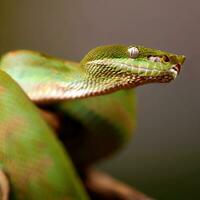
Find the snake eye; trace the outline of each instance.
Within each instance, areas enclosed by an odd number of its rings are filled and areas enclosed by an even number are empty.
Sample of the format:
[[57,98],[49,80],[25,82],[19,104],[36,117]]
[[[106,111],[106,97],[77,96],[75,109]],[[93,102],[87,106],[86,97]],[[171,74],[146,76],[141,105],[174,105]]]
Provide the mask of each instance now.
[[164,55],[162,58],[164,62],[169,62],[170,60],[168,56]]
[[128,48],[129,55],[131,58],[135,58],[139,55],[139,51],[138,48],[134,47],[129,47],[131,48]]

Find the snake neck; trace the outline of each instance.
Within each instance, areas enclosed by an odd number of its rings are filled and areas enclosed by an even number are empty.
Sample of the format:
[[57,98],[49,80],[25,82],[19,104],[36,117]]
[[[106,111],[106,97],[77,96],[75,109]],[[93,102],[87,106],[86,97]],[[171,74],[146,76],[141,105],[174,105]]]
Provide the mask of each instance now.
[[117,84],[106,79],[101,79],[103,78],[96,79],[87,75],[81,79],[78,80],[80,81],[77,81],[70,83],[67,90],[65,95],[68,96],[68,99],[82,98],[90,96],[102,95],[103,94],[109,93],[116,90]]
[[[87,67],[79,65],[72,67],[63,75],[61,71],[56,71],[55,76],[53,78],[54,82],[52,84],[51,80],[45,81],[41,84],[31,84],[34,86],[30,89],[29,84],[23,83],[21,88],[24,88],[31,100],[35,101],[33,102],[44,104],[42,103],[54,102],[62,100],[78,99],[83,98],[111,93],[120,89],[132,88],[136,86],[138,81],[136,76],[132,74],[127,74],[127,73],[111,69],[111,67],[104,67],[98,68],[98,66],[93,66]],[[62,80],[56,81],[56,76],[62,77]]]
[[77,73],[79,74],[74,74],[73,77],[78,77],[75,81],[71,81],[67,87],[63,96],[63,98],[72,99],[89,97],[90,96],[95,96],[112,93],[113,92],[119,90],[119,89],[132,88],[137,85],[137,77],[133,75],[127,76],[127,74],[110,71],[105,72],[100,71],[99,70],[97,74],[96,71],[88,70],[84,70],[83,74]]

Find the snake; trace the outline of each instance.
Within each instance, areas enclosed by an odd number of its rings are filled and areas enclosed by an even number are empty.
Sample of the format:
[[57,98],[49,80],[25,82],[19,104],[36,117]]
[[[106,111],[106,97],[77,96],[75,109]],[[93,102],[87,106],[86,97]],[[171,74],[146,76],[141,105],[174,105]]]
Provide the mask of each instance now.
[[150,83],[169,83],[177,77],[185,60],[185,56],[138,45],[128,45],[116,44],[96,47],[88,52],[80,62],[57,58],[39,52],[28,50],[16,50],[3,54],[0,59],[0,173],[0,195],[2,199],[21,200],[41,200],[46,199],[51,200],[86,200],[90,199],[80,177],[80,171],[115,153],[127,144],[135,131],[136,123],[136,96],[133,88]]

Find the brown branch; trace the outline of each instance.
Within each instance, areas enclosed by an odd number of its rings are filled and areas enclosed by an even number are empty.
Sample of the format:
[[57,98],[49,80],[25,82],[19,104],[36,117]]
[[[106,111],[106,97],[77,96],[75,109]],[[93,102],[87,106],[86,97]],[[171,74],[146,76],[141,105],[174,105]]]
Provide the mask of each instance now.
[[93,169],[89,169],[85,172],[84,176],[85,175],[83,179],[85,186],[88,191],[90,195],[92,200],[153,200],[135,189],[129,186],[114,179],[108,175]]

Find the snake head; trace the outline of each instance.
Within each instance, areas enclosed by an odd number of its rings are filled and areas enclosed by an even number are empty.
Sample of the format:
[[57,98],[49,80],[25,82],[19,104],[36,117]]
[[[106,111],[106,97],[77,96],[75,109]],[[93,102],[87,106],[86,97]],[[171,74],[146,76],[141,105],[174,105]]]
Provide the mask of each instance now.
[[112,45],[110,46],[106,46],[98,47],[90,51],[81,62],[91,76],[97,78],[101,78],[102,80],[106,80],[115,81],[120,87],[120,84],[124,86],[124,88],[129,87],[133,87],[137,85],[141,85],[146,83],[157,82],[169,82],[175,79],[179,73],[181,69],[181,67],[185,60],[185,56],[173,54],[168,52],[136,45],[127,46],[123,45]]

